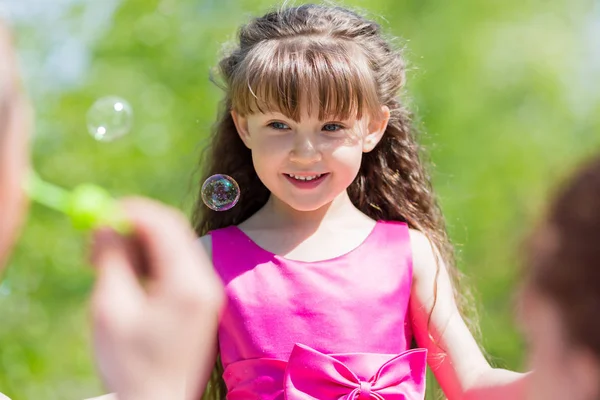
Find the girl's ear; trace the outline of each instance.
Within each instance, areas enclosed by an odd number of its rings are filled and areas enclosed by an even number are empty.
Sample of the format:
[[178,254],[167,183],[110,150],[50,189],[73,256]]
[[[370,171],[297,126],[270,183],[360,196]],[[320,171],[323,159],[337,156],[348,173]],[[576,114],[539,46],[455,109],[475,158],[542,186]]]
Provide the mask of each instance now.
[[390,117],[390,109],[386,106],[382,106],[380,115],[373,117],[369,120],[367,135],[364,137],[363,144],[363,152],[367,153],[374,149],[381,139],[387,127]]
[[248,148],[251,149],[251,140],[248,129],[248,118],[244,117],[232,110],[230,113],[234,122],[237,131],[241,139]]

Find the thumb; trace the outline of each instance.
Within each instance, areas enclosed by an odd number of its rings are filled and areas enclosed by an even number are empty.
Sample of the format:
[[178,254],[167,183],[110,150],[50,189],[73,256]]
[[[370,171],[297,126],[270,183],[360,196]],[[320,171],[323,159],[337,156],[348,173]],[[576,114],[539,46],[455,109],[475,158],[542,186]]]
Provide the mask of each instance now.
[[145,295],[144,291],[136,276],[134,269],[134,262],[127,245],[127,240],[111,230],[102,230],[95,233],[94,238],[92,262],[97,270],[97,276],[92,297],[92,311],[95,322],[102,327],[112,329],[122,326],[131,320],[144,301]]

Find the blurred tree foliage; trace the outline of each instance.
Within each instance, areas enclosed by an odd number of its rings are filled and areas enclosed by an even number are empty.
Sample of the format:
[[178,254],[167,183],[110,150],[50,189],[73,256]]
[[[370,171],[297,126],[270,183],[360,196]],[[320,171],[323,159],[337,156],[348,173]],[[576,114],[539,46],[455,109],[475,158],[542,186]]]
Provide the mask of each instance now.
[[[357,0],[344,3],[364,9],[400,40],[409,63],[409,83],[405,100],[410,103],[423,132],[422,141],[434,165],[433,176],[460,259],[460,265],[476,292],[481,316],[482,344],[496,366],[521,369],[523,348],[514,321],[513,291],[518,287],[518,250],[521,239],[543,208],[548,191],[582,159],[600,146],[600,101],[595,89],[599,82],[598,33],[590,28],[600,23],[600,14],[587,0],[509,0],[499,1],[387,0]],[[193,178],[199,154],[213,122],[221,92],[208,81],[209,71],[217,62],[222,43],[232,38],[239,24],[273,6],[269,0],[124,0],[119,4],[105,33],[92,43],[91,62],[82,80],[52,96],[34,94],[50,80],[29,82],[37,110],[37,130],[33,151],[33,164],[44,178],[66,187],[89,181],[103,185],[117,195],[144,194],[189,211],[197,184]],[[0,292],[0,389],[16,400],[85,398],[103,392],[92,364],[86,305],[93,277],[85,262],[87,239],[72,229],[64,217],[33,204],[29,221]],[[86,112],[95,99],[114,94],[129,100],[135,110],[135,127],[127,137],[112,143],[96,143],[86,131]],[[29,34],[37,29],[33,21],[18,26],[20,48],[30,53],[43,52]],[[78,29],[89,3],[76,0],[65,23]],[[67,68],[70,59],[65,58],[58,63]]]

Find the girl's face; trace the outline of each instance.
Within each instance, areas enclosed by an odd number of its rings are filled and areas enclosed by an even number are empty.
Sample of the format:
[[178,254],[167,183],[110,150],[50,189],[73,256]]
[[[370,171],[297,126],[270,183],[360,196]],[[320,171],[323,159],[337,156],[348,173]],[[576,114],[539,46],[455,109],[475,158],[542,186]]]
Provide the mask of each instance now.
[[304,112],[298,122],[278,112],[258,113],[243,117],[232,111],[232,115],[241,138],[251,150],[255,169],[260,179],[275,197],[297,211],[314,211],[330,203],[348,188],[357,175],[361,164],[363,153],[371,151],[377,144],[383,135],[389,119],[389,110],[383,106],[381,116],[375,118],[365,115],[360,119],[352,118],[344,120],[331,119],[321,120]]
[[600,397],[600,370],[598,360],[589,351],[577,347],[566,338],[565,329],[558,307],[541,295],[529,290],[523,298],[523,307],[522,322],[529,346],[529,361],[532,371],[531,399],[536,400],[594,400]]
[[26,198],[22,187],[28,166],[29,109],[23,95],[16,89],[17,83],[17,76],[14,55],[8,33],[0,22],[0,272],[16,239],[25,212]]

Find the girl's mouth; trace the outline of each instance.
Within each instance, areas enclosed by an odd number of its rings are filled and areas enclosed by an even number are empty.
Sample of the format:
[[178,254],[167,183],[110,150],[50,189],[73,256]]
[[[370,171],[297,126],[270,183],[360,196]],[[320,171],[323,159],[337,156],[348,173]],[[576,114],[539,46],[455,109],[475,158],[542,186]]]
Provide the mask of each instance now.
[[317,174],[305,175],[307,174],[300,175],[284,173],[285,177],[295,186],[300,188],[307,189],[313,188],[319,185],[330,173]]

